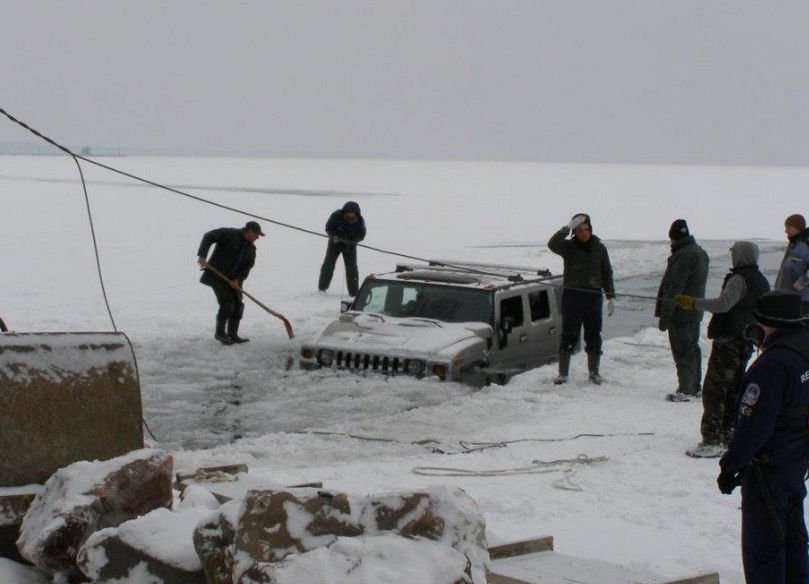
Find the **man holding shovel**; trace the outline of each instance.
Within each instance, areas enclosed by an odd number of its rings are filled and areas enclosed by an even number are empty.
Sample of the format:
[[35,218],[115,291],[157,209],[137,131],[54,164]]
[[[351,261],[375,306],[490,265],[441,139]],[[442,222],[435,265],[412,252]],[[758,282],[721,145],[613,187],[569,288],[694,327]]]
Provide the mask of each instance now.
[[[250,340],[238,335],[239,324],[244,312],[243,294],[241,286],[255,263],[256,253],[255,241],[261,236],[265,235],[256,221],[248,221],[243,228],[218,228],[205,233],[199,246],[197,263],[204,270],[200,282],[212,288],[216,297],[219,307],[216,317],[215,339],[225,345],[244,343]],[[209,260],[207,259],[209,248],[215,244],[214,250]]]

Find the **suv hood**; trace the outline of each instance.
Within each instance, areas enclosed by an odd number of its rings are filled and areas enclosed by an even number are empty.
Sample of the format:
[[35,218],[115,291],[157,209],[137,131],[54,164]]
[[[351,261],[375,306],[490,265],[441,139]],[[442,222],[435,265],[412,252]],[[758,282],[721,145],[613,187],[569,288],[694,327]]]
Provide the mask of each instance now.
[[350,311],[341,315],[340,319],[330,324],[324,329],[315,342],[318,347],[369,353],[390,353],[420,355],[434,354],[447,347],[467,339],[485,339],[493,334],[490,325],[478,322],[452,323],[420,318],[396,318],[374,313],[361,313]]

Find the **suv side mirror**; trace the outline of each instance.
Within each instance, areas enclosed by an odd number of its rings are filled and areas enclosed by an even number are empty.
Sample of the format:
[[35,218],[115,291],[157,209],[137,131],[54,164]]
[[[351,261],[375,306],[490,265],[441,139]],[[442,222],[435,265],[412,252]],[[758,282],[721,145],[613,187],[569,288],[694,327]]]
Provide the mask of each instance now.
[[504,317],[501,321],[500,327],[504,334],[510,334],[513,330],[514,324],[514,317]]
[[350,300],[341,300],[340,305],[340,312],[343,313],[347,312],[347,311],[351,310],[353,302]]

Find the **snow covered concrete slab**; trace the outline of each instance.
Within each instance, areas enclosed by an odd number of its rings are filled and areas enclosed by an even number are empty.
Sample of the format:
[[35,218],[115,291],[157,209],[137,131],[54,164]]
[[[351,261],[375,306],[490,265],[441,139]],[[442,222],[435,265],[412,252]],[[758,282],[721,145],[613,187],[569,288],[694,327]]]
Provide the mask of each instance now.
[[122,333],[0,333],[0,400],[3,404],[0,414],[0,486],[14,486],[44,482],[58,469],[80,460],[108,459],[143,447],[141,395],[134,353],[128,338]]
[[627,567],[605,561],[580,558],[552,551],[540,552],[492,560],[489,584],[567,584],[574,582],[581,584],[719,584],[719,575],[715,572],[705,573],[672,579],[662,577],[648,570]]

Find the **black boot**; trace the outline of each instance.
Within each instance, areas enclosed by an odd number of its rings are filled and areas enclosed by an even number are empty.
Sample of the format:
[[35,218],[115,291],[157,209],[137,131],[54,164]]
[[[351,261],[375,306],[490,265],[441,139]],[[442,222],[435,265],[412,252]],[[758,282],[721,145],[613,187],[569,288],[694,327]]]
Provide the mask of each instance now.
[[225,327],[227,319],[218,315],[217,316],[216,321],[216,325],[215,334],[214,338],[218,341],[225,345],[230,345],[234,342],[232,338],[226,334]]
[[227,327],[227,333],[232,342],[239,344],[249,342],[249,338],[240,337],[238,334],[238,331],[240,323],[240,319],[231,318],[228,322]]
[[594,384],[598,385],[602,384],[604,380],[599,372],[601,355],[600,354],[588,353],[588,359],[589,381]]
[[565,383],[568,381],[569,369],[571,356],[570,351],[560,350],[558,355],[559,359],[559,374],[554,380],[554,384],[560,385]]

